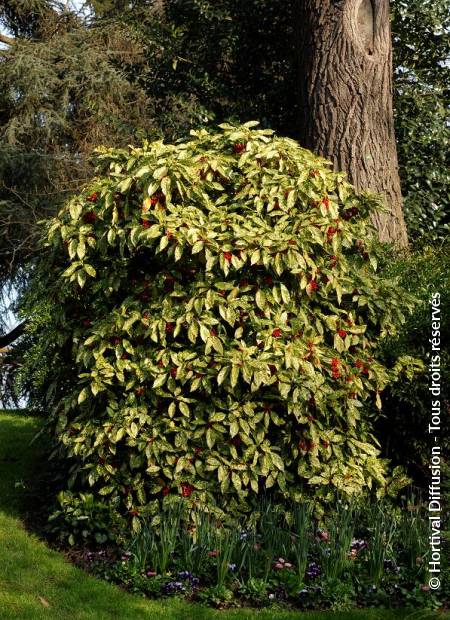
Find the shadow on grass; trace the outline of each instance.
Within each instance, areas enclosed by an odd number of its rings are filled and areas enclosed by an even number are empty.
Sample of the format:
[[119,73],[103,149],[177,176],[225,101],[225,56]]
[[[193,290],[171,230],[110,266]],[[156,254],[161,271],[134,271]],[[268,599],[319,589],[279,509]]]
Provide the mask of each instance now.
[[38,484],[38,478],[42,469],[42,461],[45,450],[44,445],[38,441],[31,448],[30,444],[43,423],[39,418],[23,415],[23,412],[13,412],[0,412],[0,511],[7,515],[19,516],[26,510]]

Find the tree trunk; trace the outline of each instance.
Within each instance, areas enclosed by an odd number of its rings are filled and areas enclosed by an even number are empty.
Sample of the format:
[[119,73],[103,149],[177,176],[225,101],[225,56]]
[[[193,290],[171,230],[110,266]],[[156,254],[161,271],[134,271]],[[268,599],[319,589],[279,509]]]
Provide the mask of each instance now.
[[390,212],[374,214],[373,220],[381,240],[394,242],[401,246],[407,246],[407,235],[403,214],[393,121],[392,90],[392,51],[389,14],[389,0],[297,0],[299,49],[299,132],[302,145],[331,160],[335,168],[346,172],[350,181],[360,190],[369,189],[381,195]]

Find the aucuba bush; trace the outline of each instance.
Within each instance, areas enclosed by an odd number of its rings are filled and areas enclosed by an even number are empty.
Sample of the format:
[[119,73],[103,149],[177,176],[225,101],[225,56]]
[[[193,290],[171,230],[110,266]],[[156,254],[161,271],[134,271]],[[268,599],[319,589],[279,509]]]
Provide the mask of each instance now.
[[69,487],[93,493],[133,518],[156,507],[163,497],[176,495],[230,512],[248,510],[258,495],[267,491],[278,499],[298,500],[306,493],[325,495],[333,490],[350,495],[387,487],[386,462],[380,458],[368,411],[381,406],[381,391],[404,370],[404,359],[389,369],[376,357],[380,341],[394,334],[411,300],[396,284],[377,276],[377,256],[371,248],[369,214],[380,207],[376,197],[358,192],[325,161],[291,141],[248,123],[238,128],[223,124],[218,132],[193,131],[191,141],[174,144],[146,143],[140,148],[99,151],[99,176],[61,211],[48,228],[47,252],[34,277],[54,306],[53,316],[40,338],[59,354],[60,368],[51,390],[55,402],[50,419],[59,454],[71,465]]

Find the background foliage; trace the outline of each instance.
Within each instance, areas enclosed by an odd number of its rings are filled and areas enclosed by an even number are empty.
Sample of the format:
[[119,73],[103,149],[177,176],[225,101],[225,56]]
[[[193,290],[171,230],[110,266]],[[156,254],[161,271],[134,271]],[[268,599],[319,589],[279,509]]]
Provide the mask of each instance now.
[[[450,448],[450,419],[449,415],[450,399],[448,389],[450,378],[450,355],[446,344],[450,338],[450,323],[448,313],[444,310],[450,306],[450,247],[446,244],[426,245],[417,242],[412,254],[394,257],[386,250],[384,254],[385,267],[381,270],[389,277],[398,277],[402,287],[415,296],[417,302],[413,312],[399,332],[398,337],[385,342],[383,356],[387,363],[399,355],[414,355],[422,360],[426,369],[430,362],[431,312],[429,303],[433,293],[439,293],[441,304],[441,340],[442,348],[440,357],[441,383],[442,390],[440,395],[442,428],[440,433],[443,453],[447,453]],[[396,463],[405,463],[414,479],[421,484],[428,484],[430,444],[427,431],[430,414],[430,376],[428,372],[423,372],[410,381],[405,378],[387,390],[385,395],[386,415],[378,421],[377,425],[384,454]]]
[[[3,145],[0,157],[0,282],[26,275],[22,268],[35,255],[37,239],[42,229],[37,222],[54,214],[65,198],[92,175],[89,157],[95,144],[119,145],[139,140],[141,134],[169,139],[185,136],[190,127],[218,123],[227,118],[244,121],[254,117],[284,135],[296,137],[296,72],[295,1],[278,2],[274,0],[182,0],[119,2],[103,0],[87,3],[91,12],[76,14],[67,5],[49,0],[17,0],[0,3],[0,20],[17,41],[0,49],[1,110],[0,131]],[[393,0],[396,130],[407,221],[410,233],[416,235],[428,232],[435,238],[448,232],[448,219],[443,206],[448,200],[448,122],[448,13],[445,1]]]
[[449,150],[449,85],[450,81],[449,44],[450,15],[447,1],[395,0],[392,4],[393,14],[393,33],[395,105],[395,117],[400,173],[405,204],[405,215],[410,235],[415,238],[426,233],[430,239],[440,239],[448,235],[450,220],[448,212],[450,171]]

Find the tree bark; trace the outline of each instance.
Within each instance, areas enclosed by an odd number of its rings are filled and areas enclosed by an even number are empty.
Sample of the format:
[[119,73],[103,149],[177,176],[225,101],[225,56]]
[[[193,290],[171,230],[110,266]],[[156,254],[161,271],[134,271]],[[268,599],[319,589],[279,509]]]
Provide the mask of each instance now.
[[407,234],[403,214],[393,119],[392,88],[392,50],[389,11],[389,0],[297,0],[297,14],[299,50],[299,136],[301,144],[332,161],[335,169],[344,171],[358,190],[369,189],[381,195],[389,212],[374,214],[373,221],[381,240],[394,242],[400,246],[407,246]]

